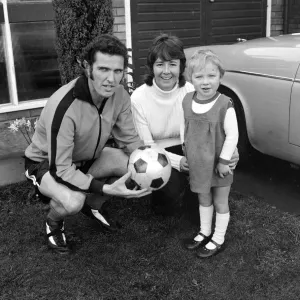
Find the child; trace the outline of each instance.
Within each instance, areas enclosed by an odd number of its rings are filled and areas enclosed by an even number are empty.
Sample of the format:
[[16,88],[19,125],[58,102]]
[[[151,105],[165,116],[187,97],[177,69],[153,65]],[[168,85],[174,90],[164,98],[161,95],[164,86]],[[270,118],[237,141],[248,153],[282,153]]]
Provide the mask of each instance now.
[[[181,126],[181,138],[184,143],[185,151],[189,167],[190,183],[191,191],[198,194],[200,221],[200,232],[192,241],[185,244],[187,249],[198,249],[197,256],[201,258],[209,257],[218,253],[224,248],[223,243],[230,217],[229,213],[228,198],[233,178],[233,174],[228,164],[238,142],[238,126],[235,111],[230,99],[217,91],[221,80],[225,72],[219,59],[211,50],[198,50],[191,58],[187,67],[187,76],[194,86],[195,91],[187,94],[183,100],[184,121]],[[213,213],[216,208],[216,221],[214,233],[211,232]]]

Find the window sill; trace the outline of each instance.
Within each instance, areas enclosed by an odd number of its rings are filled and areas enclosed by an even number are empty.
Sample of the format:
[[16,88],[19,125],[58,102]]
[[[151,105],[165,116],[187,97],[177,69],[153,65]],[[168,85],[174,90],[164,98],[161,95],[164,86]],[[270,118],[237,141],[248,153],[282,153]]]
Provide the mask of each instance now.
[[6,104],[1,104],[0,107],[0,113],[4,113],[18,111],[37,108],[44,107],[48,99],[41,99],[37,100],[34,100],[21,102],[20,101],[18,105]]

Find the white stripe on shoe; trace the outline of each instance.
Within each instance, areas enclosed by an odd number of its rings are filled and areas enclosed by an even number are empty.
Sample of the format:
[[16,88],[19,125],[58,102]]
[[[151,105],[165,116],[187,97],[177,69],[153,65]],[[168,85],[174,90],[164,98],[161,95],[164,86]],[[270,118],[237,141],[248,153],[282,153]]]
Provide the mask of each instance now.
[[98,210],[91,209],[92,212],[95,217],[103,223],[107,225],[107,226],[111,226],[110,225],[103,216],[103,214],[102,216]]
[[[48,238],[49,240],[52,244],[57,246],[56,242],[54,240],[53,236],[49,236]],[[51,233],[50,227],[49,226],[46,221],[46,231],[47,235]],[[62,233],[62,238],[63,236],[64,243],[66,243],[66,238],[64,233]],[[61,230],[64,230],[64,226],[62,226]]]

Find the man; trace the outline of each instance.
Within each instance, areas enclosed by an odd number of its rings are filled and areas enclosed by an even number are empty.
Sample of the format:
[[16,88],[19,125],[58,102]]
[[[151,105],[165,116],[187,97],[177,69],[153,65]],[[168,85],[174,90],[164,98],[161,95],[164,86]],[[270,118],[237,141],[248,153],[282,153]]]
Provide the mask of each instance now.
[[[131,175],[127,171],[128,154],[142,144],[135,130],[131,114],[130,98],[128,94],[120,83],[124,75],[124,71],[128,64],[128,55],[126,47],[116,37],[109,35],[101,35],[97,40],[88,45],[84,51],[83,60],[84,75],[63,86],[51,96],[42,112],[31,143],[25,152],[25,160],[26,176],[36,184],[40,193],[50,199],[50,210],[47,216],[46,227],[49,247],[60,254],[70,253],[64,232],[64,217],[78,213],[84,207],[84,212],[95,219],[106,228],[114,230],[116,225],[104,216],[103,209],[105,201],[111,196],[132,197],[141,197],[150,193],[146,190],[130,190],[125,186]],[[106,143],[111,135],[120,148],[113,148],[105,147]],[[110,185],[103,180],[113,176],[122,177]]]

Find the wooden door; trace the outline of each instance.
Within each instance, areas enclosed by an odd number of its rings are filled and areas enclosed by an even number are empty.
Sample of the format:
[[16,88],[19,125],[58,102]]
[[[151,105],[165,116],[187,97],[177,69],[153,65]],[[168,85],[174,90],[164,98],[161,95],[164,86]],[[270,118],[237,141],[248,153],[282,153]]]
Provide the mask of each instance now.
[[186,47],[214,44],[231,43],[237,42],[237,38],[250,39],[265,36],[266,22],[266,0],[190,0],[186,2],[179,0],[166,0],[162,1],[154,0],[131,0],[131,18],[134,72],[134,79],[137,84],[142,84],[145,71],[146,58],[150,44],[154,37],[163,32],[169,33],[178,36],[183,42]]
[[285,29],[285,33],[299,33],[300,31],[300,1],[298,0],[289,0],[286,8],[287,9],[286,16],[285,14],[287,25],[286,23],[287,28]]
[[215,0],[213,1],[209,0],[209,5],[207,6],[206,17],[207,21],[206,26],[206,30],[208,31],[207,44],[227,44],[236,42],[238,38],[248,39],[247,40],[256,38],[266,36],[266,18],[267,0],[240,0],[236,1],[228,0]]
[[162,1],[152,0],[139,0],[135,1],[131,1],[132,33],[132,40],[134,71],[134,80],[139,84],[143,82],[142,78],[145,71],[146,57],[153,38],[163,32],[170,33],[175,35],[182,39],[186,47],[189,47],[199,45],[204,45],[206,39],[204,5],[208,3],[205,1],[191,0],[186,3],[181,0],[166,0]]

